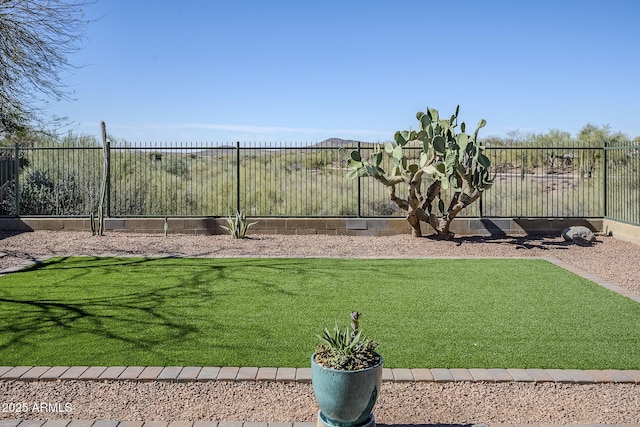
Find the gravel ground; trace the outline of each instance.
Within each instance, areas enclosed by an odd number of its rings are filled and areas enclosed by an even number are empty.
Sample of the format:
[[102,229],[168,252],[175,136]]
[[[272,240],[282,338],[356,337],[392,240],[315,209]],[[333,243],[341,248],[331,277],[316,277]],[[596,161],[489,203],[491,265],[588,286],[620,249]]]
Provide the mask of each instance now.
[[[263,382],[153,383],[68,381],[55,383],[47,382],[0,382],[0,402],[26,402],[28,411],[22,414],[0,413],[0,418],[47,419],[96,419],[184,421],[210,420],[221,421],[314,421],[318,411],[310,384]],[[393,383],[385,382],[375,409],[376,422],[387,424],[453,424],[498,423],[521,424],[539,423],[550,424],[603,424],[640,423],[640,385],[582,385],[502,383],[496,384],[462,383],[448,384],[426,383]],[[61,413],[33,411],[33,405],[40,402],[57,403],[59,407],[70,411]]]
[[[207,257],[238,256],[458,257],[554,257],[640,294],[640,246],[603,236],[591,248],[567,244],[561,237],[522,238],[518,237],[484,238],[463,236],[447,243],[427,238],[415,239],[408,236],[376,237],[255,235],[239,242],[226,236],[197,236],[171,235],[167,238],[155,235],[110,234],[102,237],[93,237],[86,233],[38,231],[20,234],[0,234],[0,270],[51,255],[173,255]],[[40,419],[48,418],[189,421],[200,420],[233,421],[314,421],[317,411],[310,384],[265,382],[155,383],[66,381],[62,382],[22,382],[0,381],[0,418]],[[474,383],[385,383],[375,412],[378,423],[393,424],[541,423],[577,424],[640,423],[640,385],[605,384],[587,385],[505,383],[501,384]],[[24,403],[27,411],[20,414],[8,411],[10,403]],[[51,404],[47,413],[34,410],[41,403]]]

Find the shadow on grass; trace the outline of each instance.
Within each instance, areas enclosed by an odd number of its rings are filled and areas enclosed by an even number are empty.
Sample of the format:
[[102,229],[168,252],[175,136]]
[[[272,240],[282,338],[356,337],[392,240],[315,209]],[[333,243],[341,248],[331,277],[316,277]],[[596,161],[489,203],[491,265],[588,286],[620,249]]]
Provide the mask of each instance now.
[[[135,286],[128,292],[106,297],[68,297],[63,296],[46,299],[12,298],[0,289],[0,306],[4,307],[0,312],[0,335],[9,338],[0,345],[0,352],[35,347],[44,340],[52,340],[66,336],[91,336],[123,343],[133,348],[151,351],[159,344],[187,339],[201,330],[189,324],[188,319],[170,312],[176,301],[211,298],[211,292],[204,286],[200,286],[205,280],[197,270],[186,276],[176,285],[136,289]],[[29,266],[20,272],[30,272],[54,268],[66,270],[78,270],[73,279],[89,273],[94,267],[86,263],[92,257],[83,257],[82,263],[60,266],[67,258],[59,258]],[[154,261],[150,259],[117,259],[112,264],[101,262],[100,268],[111,267],[141,265]],[[61,286],[71,278],[67,275],[59,282],[50,286]],[[87,277],[87,287],[92,285]]]
[[[79,256],[57,257],[25,267],[18,271],[25,272],[55,268],[57,270],[78,270],[78,273],[71,278],[76,279],[88,273],[87,261],[94,261],[99,262],[101,268],[111,268],[128,267],[145,264],[152,268],[162,268],[171,267],[170,260],[175,260],[178,267],[189,267],[188,260],[194,260],[193,269],[190,270],[190,274],[182,279],[181,288],[193,287],[200,283],[205,283],[204,275],[207,275],[207,282],[211,281],[211,269],[216,271],[215,279],[225,279],[227,270],[235,267],[213,264],[207,265],[208,271],[204,270],[200,274],[196,274],[197,269],[202,269],[204,265],[200,262],[207,258],[188,258],[170,255],[150,258],[142,258],[138,256],[126,257]],[[270,258],[237,258],[238,267],[261,268],[289,274],[293,268],[296,276],[309,273],[308,264],[304,259],[296,262],[292,259],[286,259],[280,264],[276,263]],[[296,295],[275,282],[256,277],[252,279],[252,284],[261,286],[265,291],[278,293],[284,296]],[[157,262],[163,262],[163,266],[153,266]],[[184,294],[173,296],[176,298],[189,295]],[[202,294],[202,297],[211,296]],[[74,260],[79,260],[75,264]]]
[[[216,320],[207,314],[226,304],[225,299],[240,292],[231,286],[211,286],[219,280],[229,282],[237,278],[238,267],[269,269],[273,273],[252,276],[251,285],[259,288],[261,296],[294,297],[298,294],[270,277],[280,277],[281,273],[295,271],[297,275],[310,274],[307,263],[290,261],[275,264],[272,260],[240,259],[233,263],[210,263],[200,259],[188,259],[172,257],[155,258],[56,257],[30,266],[11,274],[17,280],[9,287],[0,287],[0,339],[0,364],[31,354],[42,354],[45,359],[56,352],[83,353],[74,360],[100,359],[105,352],[136,353],[145,358],[164,360],[173,356],[173,348],[194,349],[206,346],[204,352],[217,350],[241,353],[256,349],[257,343],[229,341],[228,336],[248,327],[243,321]],[[259,323],[248,326],[263,338],[271,333]],[[79,349],[65,348],[62,342],[73,343]],[[135,274],[122,273],[132,267]]]

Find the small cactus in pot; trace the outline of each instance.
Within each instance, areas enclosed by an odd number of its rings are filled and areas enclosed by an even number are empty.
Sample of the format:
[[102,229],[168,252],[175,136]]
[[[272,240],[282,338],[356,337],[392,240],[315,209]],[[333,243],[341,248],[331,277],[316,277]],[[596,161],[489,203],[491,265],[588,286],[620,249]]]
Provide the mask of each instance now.
[[376,352],[378,343],[365,336],[359,328],[360,312],[351,312],[351,326],[343,329],[336,324],[332,331],[326,328],[321,335],[316,335],[320,341],[314,354],[311,358],[313,390],[319,407],[318,427],[372,427],[376,425],[372,409],[376,402],[382,383],[382,356]]
[[374,366],[380,362],[380,355],[375,351],[379,344],[363,334],[359,327],[359,319],[361,315],[358,311],[351,312],[351,323],[350,327],[343,330],[336,324],[332,332],[326,327],[321,335],[316,335],[320,342],[316,349],[315,357],[315,361],[319,364],[328,368],[346,370],[356,370],[363,369]]

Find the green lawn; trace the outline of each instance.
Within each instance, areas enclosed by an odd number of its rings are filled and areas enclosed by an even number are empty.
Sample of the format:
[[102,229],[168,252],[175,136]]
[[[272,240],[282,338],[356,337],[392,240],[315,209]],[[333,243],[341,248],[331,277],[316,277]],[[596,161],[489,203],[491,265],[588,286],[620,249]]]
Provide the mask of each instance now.
[[315,334],[339,321],[345,327],[352,309],[363,313],[361,328],[378,341],[387,367],[547,368],[578,369],[640,369],[640,305],[543,260],[439,260],[235,259],[163,259],[74,257],[52,259],[26,270],[0,277],[0,365],[101,365],[308,366],[316,341]]

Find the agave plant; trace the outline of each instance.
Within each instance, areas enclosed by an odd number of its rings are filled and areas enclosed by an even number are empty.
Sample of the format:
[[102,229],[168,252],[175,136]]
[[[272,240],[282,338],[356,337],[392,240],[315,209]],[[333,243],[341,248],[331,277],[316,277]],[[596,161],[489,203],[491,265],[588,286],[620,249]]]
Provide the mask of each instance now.
[[246,215],[244,211],[237,211],[234,217],[230,216],[226,219],[228,226],[222,226],[220,227],[228,231],[232,238],[237,239],[241,239],[246,237],[246,233],[249,228],[258,223],[256,222],[249,223],[247,220]]
[[375,351],[379,344],[363,334],[359,327],[359,319],[361,314],[356,311],[351,313],[351,327],[342,329],[338,326],[337,321],[332,331],[326,328],[321,335],[316,335],[320,342],[316,349],[315,361],[319,364],[330,368],[342,370],[356,370],[363,369],[374,366],[380,362],[380,357]]

